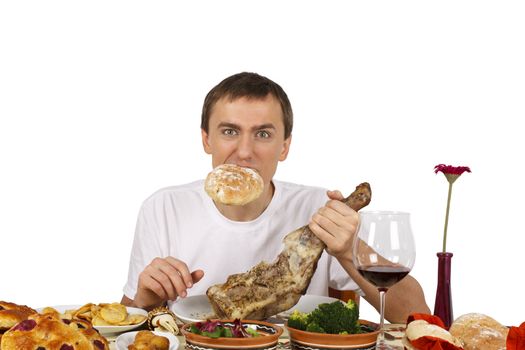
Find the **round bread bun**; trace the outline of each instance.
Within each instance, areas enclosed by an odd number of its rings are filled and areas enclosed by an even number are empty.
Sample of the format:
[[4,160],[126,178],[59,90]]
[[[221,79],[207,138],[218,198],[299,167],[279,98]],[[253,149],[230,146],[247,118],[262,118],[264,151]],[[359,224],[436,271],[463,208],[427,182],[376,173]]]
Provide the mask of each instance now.
[[502,350],[506,349],[506,340],[508,332],[508,328],[502,325],[491,317],[478,313],[470,313],[461,316],[454,321],[450,328],[450,333],[462,341],[464,345],[464,350]]
[[211,172],[208,175],[205,182],[205,191],[213,200],[226,205],[244,205],[258,198],[262,193],[264,186],[263,178],[254,170],[250,168],[242,167],[232,164],[223,164],[218,166]]
[[37,312],[33,309],[27,306],[23,305],[18,305],[14,303],[4,301],[0,301],[0,332],[8,329],[20,322],[27,319],[31,314],[36,314]]
[[461,342],[450,333],[446,330],[436,325],[431,324],[424,320],[416,320],[409,323],[407,327],[405,332],[405,336],[402,341],[404,346],[409,350],[416,349],[410,342],[410,340],[415,340],[425,336],[429,336],[437,338],[442,339],[458,347],[462,346]]

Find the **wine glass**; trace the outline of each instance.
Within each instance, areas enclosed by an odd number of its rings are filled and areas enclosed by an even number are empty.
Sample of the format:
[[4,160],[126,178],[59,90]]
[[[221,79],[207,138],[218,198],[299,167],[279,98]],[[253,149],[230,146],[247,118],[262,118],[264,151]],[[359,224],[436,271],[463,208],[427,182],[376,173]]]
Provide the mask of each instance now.
[[378,350],[393,348],[384,343],[384,326],[385,294],[389,288],[402,279],[410,272],[415,260],[415,245],[410,223],[410,213],[393,211],[371,211],[369,212],[360,212],[360,224],[353,242],[353,258],[354,264],[361,275],[368,281],[378,288],[380,295],[380,332],[376,346]]

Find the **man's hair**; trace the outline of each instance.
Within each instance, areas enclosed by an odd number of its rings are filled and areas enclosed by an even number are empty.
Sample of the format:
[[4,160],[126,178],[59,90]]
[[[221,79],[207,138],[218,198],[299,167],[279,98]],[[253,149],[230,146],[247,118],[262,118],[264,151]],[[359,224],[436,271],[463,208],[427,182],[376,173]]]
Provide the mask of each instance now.
[[284,90],[278,84],[267,78],[256,73],[244,72],[230,76],[211,89],[204,101],[201,118],[201,127],[204,131],[209,132],[209,121],[212,110],[219,99],[227,98],[230,102],[243,97],[251,99],[263,99],[270,94],[279,101],[282,111],[284,127],[284,139],[288,138],[291,134],[293,126],[293,114],[290,102]]

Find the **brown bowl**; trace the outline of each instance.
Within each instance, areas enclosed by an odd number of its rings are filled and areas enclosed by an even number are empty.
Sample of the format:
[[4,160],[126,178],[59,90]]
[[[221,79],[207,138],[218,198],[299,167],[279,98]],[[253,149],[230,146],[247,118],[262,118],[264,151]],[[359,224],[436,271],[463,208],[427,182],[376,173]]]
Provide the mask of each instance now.
[[[246,338],[228,338],[224,337],[216,338],[212,338],[192,333],[189,330],[192,324],[185,324],[182,328],[182,332],[185,337],[186,343],[186,349],[204,350],[223,349],[276,349],[277,343],[279,338],[283,332],[283,328],[267,322],[250,320],[240,320],[245,325],[255,327],[257,331],[262,336]],[[233,325],[234,320],[220,320],[224,323]]]
[[375,349],[375,345],[379,331],[379,327],[377,324],[363,320],[358,320],[362,324],[371,327],[374,331],[366,333],[342,335],[336,334],[317,333],[313,332],[303,331],[285,325],[288,331],[290,338],[291,349],[302,350],[309,349],[307,350],[345,349],[366,350]]

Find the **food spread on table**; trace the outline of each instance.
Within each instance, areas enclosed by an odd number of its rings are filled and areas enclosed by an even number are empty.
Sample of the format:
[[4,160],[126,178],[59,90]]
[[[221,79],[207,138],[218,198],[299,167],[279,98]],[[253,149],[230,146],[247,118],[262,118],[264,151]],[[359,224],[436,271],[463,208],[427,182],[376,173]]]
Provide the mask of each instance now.
[[[123,316],[122,306],[112,304],[89,304],[60,313],[53,308],[43,308],[40,313],[30,307],[0,300],[0,350],[44,349],[49,350],[72,350],[83,349],[103,350],[110,349],[108,340],[95,329],[92,323],[98,317],[117,323],[128,319],[131,315]],[[506,327],[487,315],[476,313],[469,313],[456,318],[449,330],[445,329],[443,322],[436,316],[421,314],[414,314],[409,318],[402,341],[404,347],[409,350],[446,349],[467,350],[481,349],[488,350],[522,350],[525,343],[525,323],[518,327]],[[313,332],[325,331],[344,335],[347,330],[335,329],[348,322],[342,322],[338,315],[346,313],[351,323],[355,326],[357,314],[353,301],[347,303],[337,302],[320,304],[315,310],[305,313],[295,310],[289,318],[289,326]],[[196,333],[212,337],[244,334],[250,337],[259,335],[255,330],[245,327],[241,320],[234,322],[233,326],[225,327],[226,322],[221,320],[208,320],[196,324],[191,328]],[[166,344],[166,338],[161,339],[150,332],[140,333],[128,350],[148,349],[148,344]],[[150,315],[149,327],[162,329],[154,318],[169,315],[170,321],[163,321],[168,324],[176,322],[166,309],[159,309]],[[171,326],[163,328],[167,331]],[[367,331],[361,329],[356,332]]]

